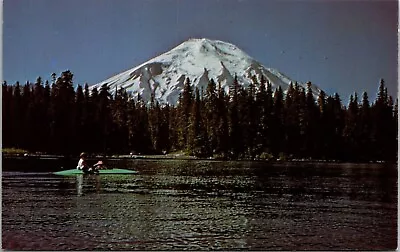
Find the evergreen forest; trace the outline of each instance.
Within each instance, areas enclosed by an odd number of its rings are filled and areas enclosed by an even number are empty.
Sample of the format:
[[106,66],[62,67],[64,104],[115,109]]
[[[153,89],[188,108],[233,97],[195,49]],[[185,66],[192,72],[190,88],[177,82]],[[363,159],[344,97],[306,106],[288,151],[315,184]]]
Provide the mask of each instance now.
[[98,90],[89,91],[88,85],[74,87],[73,74],[69,71],[65,71],[59,76],[52,74],[51,81],[44,81],[39,77],[34,83],[28,82],[22,85],[18,82],[11,85],[4,82],[2,88],[2,142],[3,148],[19,148],[34,153],[76,155],[83,151],[93,154],[157,154],[183,151],[188,154],[203,158],[285,160],[300,159],[357,162],[382,161],[397,161],[397,153],[398,101],[389,96],[383,79],[380,81],[375,100],[370,102],[368,94],[364,92],[360,98],[356,92],[350,96],[348,104],[343,104],[339,94],[329,95],[321,91],[316,99],[312,93],[310,81],[305,89],[296,83],[292,83],[286,93],[279,87],[275,88],[263,77],[259,78],[253,77],[253,82],[247,87],[241,86],[236,77],[231,85],[229,94],[224,91],[220,84],[211,79],[206,90],[200,90],[192,87],[190,78],[186,80],[177,105],[159,104],[154,98],[148,103],[143,101],[140,96],[132,97],[123,89],[116,90],[114,96],[105,84]]

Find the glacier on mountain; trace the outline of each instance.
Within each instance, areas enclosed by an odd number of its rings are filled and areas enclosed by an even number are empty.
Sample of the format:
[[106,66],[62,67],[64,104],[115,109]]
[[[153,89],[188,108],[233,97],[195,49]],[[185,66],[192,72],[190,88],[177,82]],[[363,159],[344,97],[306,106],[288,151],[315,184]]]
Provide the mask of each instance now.
[[[190,39],[182,43],[169,51],[162,54],[138,66],[123,72],[94,85],[90,86],[90,90],[98,89],[105,84],[110,88],[110,92],[114,93],[116,89],[123,88],[134,97],[140,96],[145,102],[149,102],[152,95],[159,102],[163,104],[168,103],[174,105],[178,102],[179,95],[183,90],[185,79],[189,78],[193,87],[197,87],[205,90],[210,79],[213,78],[216,83],[220,83],[222,88],[229,93],[229,87],[233,82],[235,74],[240,85],[248,86],[252,81],[251,77],[255,75],[258,80],[263,76],[271,83],[273,88],[280,86],[285,91],[291,82],[295,82],[275,69],[265,67],[233,44],[217,40],[204,39]],[[318,94],[319,90],[316,86],[312,86],[314,96]],[[303,83],[298,82],[301,86],[305,87]]]

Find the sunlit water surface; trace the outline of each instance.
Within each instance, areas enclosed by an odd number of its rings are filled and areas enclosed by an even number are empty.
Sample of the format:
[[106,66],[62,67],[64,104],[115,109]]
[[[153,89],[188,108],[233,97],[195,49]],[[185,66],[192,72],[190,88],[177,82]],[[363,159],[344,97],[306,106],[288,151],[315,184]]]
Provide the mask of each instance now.
[[92,175],[64,177],[54,175],[50,172],[23,172],[2,170],[2,249],[23,250],[211,250],[217,249],[230,250],[340,250],[344,249],[379,250],[395,249],[397,245],[397,172],[395,166],[369,165],[290,164],[272,165],[267,163],[255,162],[178,161],[174,160],[156,161],[136,160],[122,163],[122,167],[140,171],[139,175]]

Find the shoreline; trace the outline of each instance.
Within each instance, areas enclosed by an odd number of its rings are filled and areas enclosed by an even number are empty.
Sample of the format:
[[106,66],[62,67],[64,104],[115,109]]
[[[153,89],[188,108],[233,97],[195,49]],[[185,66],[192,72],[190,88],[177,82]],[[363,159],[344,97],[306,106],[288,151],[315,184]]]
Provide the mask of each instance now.
[[[397,164],[397,162],[391,161],[364,161],[358,162],[354,161],[328,160],[297,159],[277,160],[255,159],[233,159],[211,158],[199,158],[194,156],[190,156],[183,154],[162,154],[158,155],[116,155],[108,156],[98,155],[88,156],[89,159],[117,160],[179,160],[206,161],[229,162],[264,162],[270,164],[294,164],[298,163],[305,164],[336,164],[340,165],[351,164]],[[60,155],[38,154],[8,154],[2,153],[2,159],[11,159],[34,160],[70,160],[79,159],[79,157],[75,157]]]

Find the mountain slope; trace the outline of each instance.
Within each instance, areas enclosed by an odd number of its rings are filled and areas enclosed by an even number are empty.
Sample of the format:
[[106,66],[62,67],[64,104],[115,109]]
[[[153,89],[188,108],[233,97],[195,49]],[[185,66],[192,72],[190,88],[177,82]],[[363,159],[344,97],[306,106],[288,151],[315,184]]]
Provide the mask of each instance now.
[[[204,39],[191,39],[182,43],[176,47],[136,67],[123,72],[97,84],[90,87],[99,89],[102,85],[107,84],[110,88],[110,92],[114,93],[116,89],[124,88],[135,97],[139,94],[146,103],[151,99],[151,95],[154,94],[155,99],[162,103],[176,104],[180,93],[182,92],[185,80],[188,76],[193,86],[206,89],[209,79],[213,78],[216,83],[220,82],[225,91],[229,92],[229,87],[232,83],[236,73],[239,83],[248,86],[251,81],[251,76],[256,75],[259,80],[262,74],[270,81],[273,87],[281,86],[283,90],[286,90],[289,84],[294,81],[284,75],[275,69],[265,67],[234,45],[223,41]],[[319,89],[313,86],[313,92],[315,96],[319,93]]]

